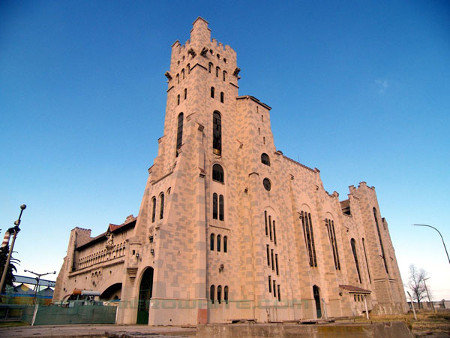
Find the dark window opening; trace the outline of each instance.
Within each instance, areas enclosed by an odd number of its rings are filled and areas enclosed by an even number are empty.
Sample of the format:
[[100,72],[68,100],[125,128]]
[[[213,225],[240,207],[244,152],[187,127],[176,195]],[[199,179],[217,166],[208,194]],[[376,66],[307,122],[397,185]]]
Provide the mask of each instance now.
[[155,222],[156,212],[156,197],[152,197],[152,223]]
[[180,95],[177,95],[177,105],[181,104],[180,103]]
[[224,172],[222,166],[218,164],[214,164],[213,166],[212,179],[215,181],[222,183],[224,183]]
[[317,261],[316,256],[314,239],[313,230],[311,219],[311,214],[307,212],[302,211],[301,214],[302,223],[305,240],[305,242],[307,249],[309,257],[309,263],[311,267],[317,267]]
[[271,250],[271,258],[272,266],[272,270],[275,270],[274,253],[274,251],[272,248]]
[[326,219],[325,221],[329,238],[332,249],[335,267],[336,270],[340,270],[340,263],[338,250],[335,232],[334,221],[329,219]]
[[278,301],[281,301],[281,299],[280,286],[278,283],[277,287],[277,291],[278,293],[277,292],[278,297]]
[[269,217],[269,237],[272,242],[272,220],[270,215]]
[[273,292],[272,291],[272,287],[271,276],[269,276],[268,279],[269,293]]
[[214,245],[215,239],[215,235],[212,233],[210,236],[210,250],[213,251],[214,251]]
[[215,88],[213,87],[211,87],[211,93],[210,91],[211,98],[214,98],[215,92]]
[[183,127],[183,122],[184,114],[182,113],[181,112],[178,116],[177,136],[177,141],[176,145],[177,155],[178,157],[178,151],[181,147],[182,145]]
[[267,265],[270,266],[270,252],[269,245],[266,245],[267,257]]
[[279,275],[278,260],[278,254],[275,254],[275,262],[276,270],[276,274]]
[[221,296],[222,291],[222,287],[219,285],[217,288],[217,298],[218,304],[221,304],[221,300],[222,294]]
[[220,69],[219,67],[216,67],[216,77],[219,77],[219,73]]
[[226,77],[227,73],[226,71],[223,71],[223,81],[226,81]]
[[214,111],[213,116],[213,150],[214,154],[219,155],[221,155],[222,146],[221,145],[221,139],[222,141],[221,134],[221,116],[219,112],[218,111]]
[[218,219],[218,197],[217,193],[214,193],[213,196],[213,219]]
[[266,153],[262,153],[264,154],[261,154],[261,162],[266,165],[270,166],[270,160],[269,156]]
[[181,72],[182,76],[182,79],[185,79],[185,71],[183,68]]
[[224,94],[222,91],[220,94],[220,102],[223,103],[224,103]]
[[213,305],[214,303],[214,298],[215,290],[215,286],[213,285],[211,285],[210,290],[210,300]]
[[225,286],[224,289],[224,300],[225,304],[228,304],[228,286]]
[[164,215],[164,196],[163,192],[160,196],[160,219],[163,219]]
[[219,220],[222,221],[224,220],[224,197],[225,196],[221,195],[219,197]]
[[213,65],[210,61],[208,69],[209,73],[213,72],[212,71],[212,70]]
[[276,231],[275,224],[275,220],[273,220],[273,234],[274,242],[275,246],[277,244],[276,237]]
[[265,216],[265,233],[267,237],[268,235],[268,230],[267,215],[267,211],[264,212]]
[[221,250],[221,235],[217,235],[217,252],[220,252]]
[[268,191],[272,190],[271,189],[271,183],[269,179],[268,178],[264,178],[263,183],[264,188]]
[[187,88],[185,88],[184,91],[184,100],[188,99],[187,98]]
[[227,236],[224,236],[223,241],[223,252],[226,253],[227,253],[227,249],[228,245]]
[[276,280],[273,280],[273,294],[275,298],[277,296],[276,291]]

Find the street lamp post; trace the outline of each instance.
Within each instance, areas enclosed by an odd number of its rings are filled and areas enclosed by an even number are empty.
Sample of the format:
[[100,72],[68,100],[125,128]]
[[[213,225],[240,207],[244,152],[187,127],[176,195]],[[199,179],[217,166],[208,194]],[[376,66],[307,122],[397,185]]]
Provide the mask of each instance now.
[[433,229],[438,232],[441,238],[449,263],[450,265],[450,259],[445,243],[442,235],[439,230],[434,227],[430,225],[424,224],[412,224],[415,226],[420,226],[429,227]]
[[15,225],[16,226],[7,230],[12,230],[13,234],[13,237],[9,252],[8,253],[7,259],[4,267],[3,272],[0,283],[0,292],[2,292],[6,278],[7,273],[11,257],[12,254],[15,241],[17,235],[20,230],[19,226],[20,224],[23,211],[26,209],[26,205],[22,204],[20,207],[21,211],[20,212],[19,217],[14,223]]

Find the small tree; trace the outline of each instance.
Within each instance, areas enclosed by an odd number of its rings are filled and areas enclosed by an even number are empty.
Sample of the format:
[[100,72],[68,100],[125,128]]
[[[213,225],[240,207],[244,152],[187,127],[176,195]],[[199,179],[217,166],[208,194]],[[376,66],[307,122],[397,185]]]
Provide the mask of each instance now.
[[420,270],[414,265],[410,265],[409,270],[409,274],[408,287],[412,292],[413,299],[418,302],[418,307],[422,309],[421,301],[426,295],[426,291],[424,282],[427,277],[427,272],[421,268]]

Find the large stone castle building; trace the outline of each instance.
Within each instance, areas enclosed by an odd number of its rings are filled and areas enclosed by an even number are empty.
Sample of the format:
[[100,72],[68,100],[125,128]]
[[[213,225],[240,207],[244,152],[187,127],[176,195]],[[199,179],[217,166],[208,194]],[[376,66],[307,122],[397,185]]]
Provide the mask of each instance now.
[[324,190],[318,169],[312,169],[287,157],[275,147],[270,122],[270,107],[252,96],[238,94],[239,71],[235,50],[211,38],[207,22],[199,17],[193,24],[190,39],[182,46],[177,40],[172,46],[170,69],[166,74],[168,84],[164,134],[159,140],[158,156],[148,171],[149,175],[138,217],[129,216],[122,225],[110,224],[106,232],[91,238],[91,230],[76,228],[71,231],[67,254],[57,280],[54,300],[62,300],[76,288],[99,291],[103,300],[120,299],[117,323],[146,323],[157,325],[211,323],[247,319],[263,322],[361,315],[367,311],[373,313],[397,313],[406,311],[406,301],[395,254],[385,219],[381,216],[375,189],[362,181],[357,188],[351,185],[347,200],[340,201],[337,193],[330,194]]

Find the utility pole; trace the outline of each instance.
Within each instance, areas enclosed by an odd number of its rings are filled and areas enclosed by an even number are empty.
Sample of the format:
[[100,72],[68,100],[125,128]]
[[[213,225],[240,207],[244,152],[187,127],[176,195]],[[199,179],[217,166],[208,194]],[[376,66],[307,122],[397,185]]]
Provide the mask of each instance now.
[[19,218],[14,222],[15,226],[14,228],[7,229],[12,231],[13,233],[13,238],[10,249],[8,253],[7,259],[4,267],[3,272],[0,283],[0,292],[2,292],[4,285],[9,265],[14,245],[17,235],[20,230],[19,226],[20,224],[23,211],[26,209],[26,205],[22,204],[20,207],[21,211],[20,210]]
[[433,303],[430,298],[430,297],[426,283],[426,279],[427,280],[430,278],[426,278],[423,280],[424,284],[428,299],[429,303],[431,303],[432,307],[434,311],[435,313],[436,311],[436,310]]

